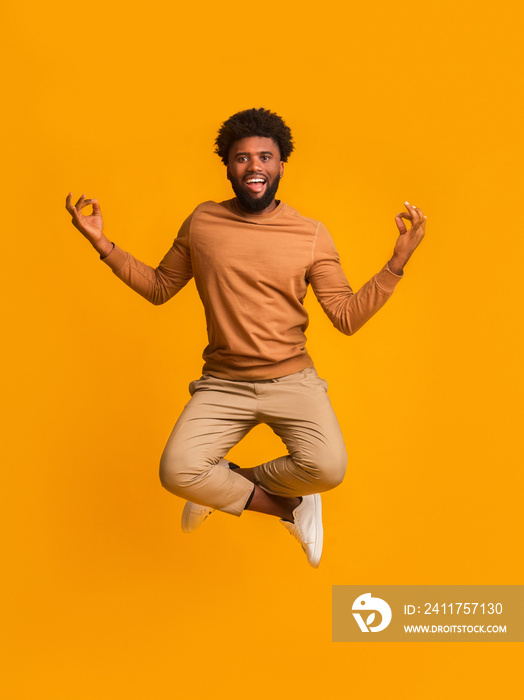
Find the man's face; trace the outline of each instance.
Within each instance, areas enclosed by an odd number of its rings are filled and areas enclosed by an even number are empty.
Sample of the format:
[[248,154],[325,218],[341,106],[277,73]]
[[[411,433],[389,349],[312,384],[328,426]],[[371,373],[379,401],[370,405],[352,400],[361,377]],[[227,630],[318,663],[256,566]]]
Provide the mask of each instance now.
[[243,139],[234,143],[229,152],[228,159],[227,172],[240,207],[246,212],[264,214],[274,209],[274,199],[279,185],[279,181],[283,174],[283,163],[280,159],[280,152],[278,146],[271,138],[254,136]]

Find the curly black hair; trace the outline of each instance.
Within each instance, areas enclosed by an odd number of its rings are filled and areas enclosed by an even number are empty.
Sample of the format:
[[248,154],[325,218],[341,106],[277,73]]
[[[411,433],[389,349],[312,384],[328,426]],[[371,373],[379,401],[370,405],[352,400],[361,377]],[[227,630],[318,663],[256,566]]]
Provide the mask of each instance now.
[[229,150],[234,143],[247,137],[259,136],[273,139],[280,149],[280,157],[283,162],[287,161],[294,148],[293,140],[290,129],[279,115],[263,108],[253,108],[238,112],[225,121],[220,128],[215,142],[216,146],[215,151],[227,166]]

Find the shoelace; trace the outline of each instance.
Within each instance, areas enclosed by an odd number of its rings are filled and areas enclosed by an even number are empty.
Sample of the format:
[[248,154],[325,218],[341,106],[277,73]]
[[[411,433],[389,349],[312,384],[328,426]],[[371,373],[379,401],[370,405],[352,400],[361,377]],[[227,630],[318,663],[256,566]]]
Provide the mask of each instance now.
[[302,548],[306,548],[303,542],[303,534],[300,530],[300,529],[296,523],[293,523],[293,530],[289,529],[288,530],[288,531],[294,538],[298,540],[302,547]]

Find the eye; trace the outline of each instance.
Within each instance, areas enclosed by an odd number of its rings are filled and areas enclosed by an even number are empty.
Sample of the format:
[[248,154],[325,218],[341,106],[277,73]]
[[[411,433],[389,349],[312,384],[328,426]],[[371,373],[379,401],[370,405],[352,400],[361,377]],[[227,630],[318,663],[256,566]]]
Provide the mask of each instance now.
[[270,156],[268,155],[262,155],[261,158],[263,161],[269,160],[270,158]]

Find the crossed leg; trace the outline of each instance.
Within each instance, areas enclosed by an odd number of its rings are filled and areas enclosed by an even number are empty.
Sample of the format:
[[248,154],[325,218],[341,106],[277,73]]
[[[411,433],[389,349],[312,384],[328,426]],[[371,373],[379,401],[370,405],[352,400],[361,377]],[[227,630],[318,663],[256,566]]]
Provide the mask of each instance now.
[[[301,496],[328,490],[341,482],[345,471],[346,456],[342,435],[327,396],[326,385],[312,368],[293,375],[257,383],[223,380],[208,375],[190,385],[192,397],[175,425],[162,456],[160,477],[165,489],[190,501],[239,516],[247,508],[289,520]],[[282,439],[290,453],[254,468],[229,470],[218,461],[258,423],[267,423]]]

